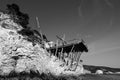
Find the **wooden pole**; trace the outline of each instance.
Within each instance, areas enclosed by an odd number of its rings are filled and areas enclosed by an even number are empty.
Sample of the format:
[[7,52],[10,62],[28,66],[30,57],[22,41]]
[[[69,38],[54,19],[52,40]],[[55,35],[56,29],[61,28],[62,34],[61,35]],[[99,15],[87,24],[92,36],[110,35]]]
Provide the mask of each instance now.
[[41,38],[42,42],[43,40],[43,36],[42,32],[40,28],[39,18],[37,16],[36,18],[37,26],[40,32]]
[[80,61],[80,57],[82,53],[81,52],[79,53],[78,51],[77,61],[75,62],[77,62],[74,70],[76,70],[79,62]]
[[57,56],[58,46],[58,39],[56,42],[56,49],[55,56]]
[[72,52],[74,48],[74,45],[73,45],[70,52],[71,54],[71,60],[70,67],[72,67],[73,61],[73,53]]
[[63,40],[63,44],[64,46],[65,38],[65,34],[64,33],[62,40]]
[[[63,47],[60,54],[61,59],[64,58]],[[65,35],[64,33],[62,40],[62,45],[64,46]]]
[[[63,40],[62,43],[63,47],[65,44],[65,35],[64,33],[62,40]],[[62,53],[62,56],[65,61],[65,55],[64,54],[66,53]]]
[[63,55],[63,47],[60,53],[60,59],[62,59]]
[[78,52],[75,52],[74,57],[74,61],[77,61]]

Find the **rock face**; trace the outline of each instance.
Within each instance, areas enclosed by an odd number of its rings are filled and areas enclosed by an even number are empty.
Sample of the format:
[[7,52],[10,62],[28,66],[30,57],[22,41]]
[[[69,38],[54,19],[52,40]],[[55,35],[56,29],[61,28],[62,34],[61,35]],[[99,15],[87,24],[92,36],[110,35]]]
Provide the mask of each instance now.
[[97,69],[96,74],[103,74],[103,71],[102,70],[98,70]]
[[83,67],[80,63],[78,66],[76,70],[74,71],[65,70],[69,67],[67,66],[60,66],[64,64],[64,62],[58,59],[54,56],[52,55],[51,57],[50,55],[42,46],[42,44],[37,44],[37,43],[33,45],[33,43],[32,42],[27,40],[27,39],[25,38],[29,36],[24,36],[18,33],[19,31],[23,30],[24,26],[23,28],[21,25],[16,23],[11,17],[12,16],[6,13],[0,12],[0,75],[7,75],[13,71],[18,72],[28,72],[29,74],[30,70],[32,70],[36,72],[37,71],[40,73],[38,74],[44,73],[49,74],[47,73],[51,73],[55,75],[67,74],[65,75],[73,74],[75,75],[83,73]]

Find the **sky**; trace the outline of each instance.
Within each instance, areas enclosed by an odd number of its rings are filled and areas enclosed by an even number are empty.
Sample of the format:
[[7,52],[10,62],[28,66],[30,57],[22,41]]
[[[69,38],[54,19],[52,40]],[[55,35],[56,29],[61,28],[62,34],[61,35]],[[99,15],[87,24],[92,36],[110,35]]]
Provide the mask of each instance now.
[[61,38],[65,33],[65,40],[68,41],[75,38],[79,39],[83,39],[88,47],[89,51],[88,53],[84,53],[81,58],[83,59],[83,63],[85,64],[101,66],[117,67],[120,68],[120,63],[119,65],[120,57],[120,10],[120,0],[0,0],[0,9],[4,10],[5,8],[6,10],[6,4],[10,4],[15,3],[19,5],[22,12],[29,14],[30,19],[29,24],[29,26],[33,28],[39,30],[39,29],[37,29],[36,20],[35,18],[38,17],[40,22],[40,30],[43,31],[41,32],[47,36],[48,40],[55,41],[57,40],[56,35],[60,36]]

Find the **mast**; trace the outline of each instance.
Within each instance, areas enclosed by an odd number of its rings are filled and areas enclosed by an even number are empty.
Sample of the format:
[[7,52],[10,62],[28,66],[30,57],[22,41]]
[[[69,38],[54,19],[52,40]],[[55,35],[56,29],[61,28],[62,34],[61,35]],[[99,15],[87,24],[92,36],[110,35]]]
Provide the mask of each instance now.
[[42,42],[43,40],[43,36],[42,32],[40,28],[40,24],[39,19],[40,18],[36,17],[37,26],[39,30],[41,37]]

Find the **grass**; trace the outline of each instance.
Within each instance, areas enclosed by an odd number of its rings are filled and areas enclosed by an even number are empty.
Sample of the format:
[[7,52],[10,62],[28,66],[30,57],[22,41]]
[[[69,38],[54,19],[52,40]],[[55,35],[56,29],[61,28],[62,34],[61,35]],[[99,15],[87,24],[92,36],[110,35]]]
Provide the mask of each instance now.
[[0,80],[120,80],[120,74],[106,74],[102,75],[94,74],[88,74],[77,76],[71,76],[73,75],[69,76],[56,76],[43,74],[40,76],[30,77],[29,75],[25,76],[26,75],[22,76],[14,77],[10,77],[6,78],[8,77],[0,78]]
[[106,74],[102,75],[94,74],[85,74],[87,75],[82,75],[78,77],[81,78],[77,80],[120,80],[120,73],[119,75],[117,74]]

